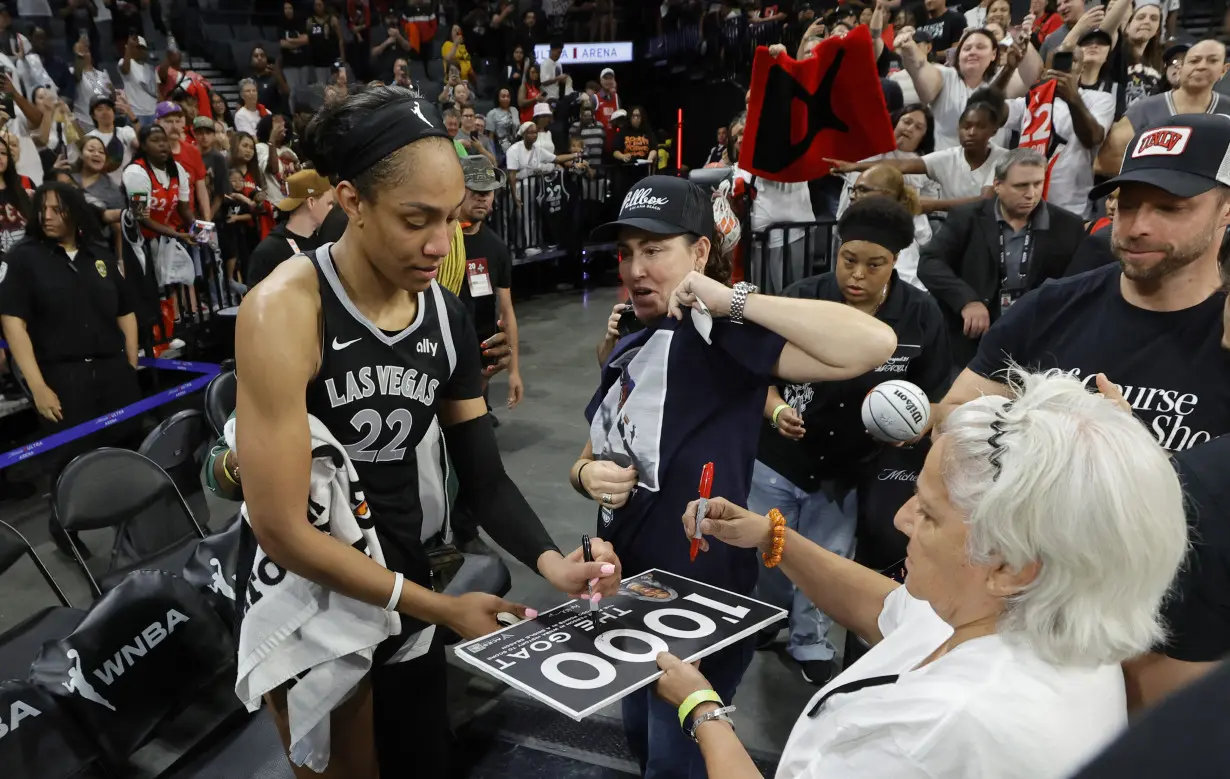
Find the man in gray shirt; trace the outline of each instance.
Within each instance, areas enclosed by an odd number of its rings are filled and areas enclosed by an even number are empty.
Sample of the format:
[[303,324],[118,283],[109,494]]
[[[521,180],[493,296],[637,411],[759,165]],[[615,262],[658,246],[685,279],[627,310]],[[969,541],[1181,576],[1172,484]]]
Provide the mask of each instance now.
[[1218,114],[1230,116],[1230,98],[1225,98],[1213,89],[1215,85],[1227,72],[1225,45],[1218,41],[1207,39],[1194,44],[1185,55],[1177,89],[1138,100],[1129,107],[1125,115],[1111,129],[1099,152],[1095,171],[1104,175],[1117,175],[1125,149],[1135,134],[1135,129],[1152,125],[1171,116],[1182,114]]

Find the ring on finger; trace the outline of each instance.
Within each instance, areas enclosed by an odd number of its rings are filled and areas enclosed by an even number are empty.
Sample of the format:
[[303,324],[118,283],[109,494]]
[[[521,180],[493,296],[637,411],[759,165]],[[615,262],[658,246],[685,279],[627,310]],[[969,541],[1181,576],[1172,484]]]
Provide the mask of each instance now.
[[611,505],[613,502],[613,496],[609,493],[602,493],[601,497],[601,502],[605,505]]

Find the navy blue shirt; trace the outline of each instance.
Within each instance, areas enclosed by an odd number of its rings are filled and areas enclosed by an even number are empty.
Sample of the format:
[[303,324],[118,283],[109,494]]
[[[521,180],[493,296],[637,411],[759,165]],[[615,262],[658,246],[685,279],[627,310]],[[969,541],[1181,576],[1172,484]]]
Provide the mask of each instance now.
[[711,539],[709,552],[699,554],[695,563],[689,561],[690,542],[680,521],[688,502],[697,498],[701,471],[706,463],[714,462],[713,497],[722,497],[741,506],[746,506],[768,384],[786,341],[779,336],[752,323],[734,324],[725,319],[714,321],[710,344],[706,344],[687,317],[683,322],[668,318],[619,341],[604,368],[601,383],[586,409],[595,459],[637,466],[639,482],[629,501],[619,510],[599,509],[598,534],[613,544],[628,575],[655,567],[744,594],[750,593],[759,575],[756,549],[736,549]]

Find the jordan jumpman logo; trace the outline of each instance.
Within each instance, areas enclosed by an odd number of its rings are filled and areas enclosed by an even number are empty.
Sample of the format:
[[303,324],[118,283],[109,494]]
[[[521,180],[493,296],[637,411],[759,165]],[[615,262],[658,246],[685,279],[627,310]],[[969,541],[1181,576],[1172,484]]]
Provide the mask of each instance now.
[[209,561],[214,570],[210,587],[214,592],[222,595],[228,599],[233,601],[237,598],[233,589],[226,580],[219,560],[213,557]]
[[69,649],[66,656],[73,662],[73,666],[68,670],[69,681],[61,683],[70,692],[75,692],[82,697],[90,701],[103,706],[115,712],[115,707],[97,693],[93,687],[86,679],[82,671],[79,654],[76,649]]

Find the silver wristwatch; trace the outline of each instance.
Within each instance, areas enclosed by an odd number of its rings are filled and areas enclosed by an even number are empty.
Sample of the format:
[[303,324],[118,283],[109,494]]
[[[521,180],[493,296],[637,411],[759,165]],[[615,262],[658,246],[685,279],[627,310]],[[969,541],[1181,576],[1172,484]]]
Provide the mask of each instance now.
[[749,295],[757,292],[758,288],[753,284],[746,282],[740,282],[734,285],[733,290],[730,307],[729,317],[732,322],[742,324],[744,319],[744,311],[747,299]]
[[693,741],[697,742],[696,732],[699,726],[704,723],[710,721],[717,720],[725,722],[734,728],[734,724],[728,714],[736,710],[736,706],[726,706],[711,711],[694,719],[689,729],[688,734]]

